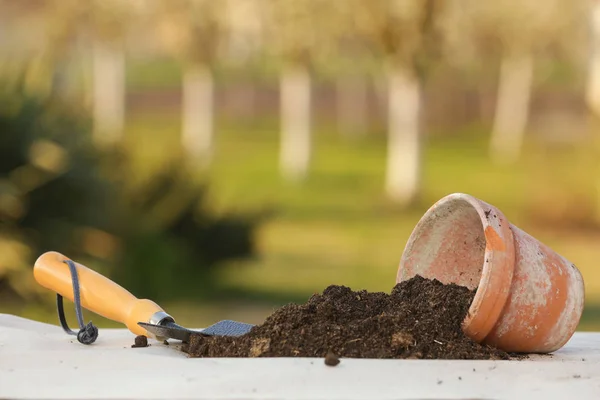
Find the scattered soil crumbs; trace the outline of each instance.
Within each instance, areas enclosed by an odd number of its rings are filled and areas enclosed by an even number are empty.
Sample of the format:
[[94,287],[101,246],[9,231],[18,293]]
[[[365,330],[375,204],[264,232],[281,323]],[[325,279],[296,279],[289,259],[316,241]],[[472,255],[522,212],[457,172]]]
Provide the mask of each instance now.
[[140,336],[136,336],[134,343],[131,347],[133,348],[142,347],[148,347],[148,344],[147,337],[142,335],[138,335]]
[[340,362],[339,358],[333,352],[329,351],[325,357],[324,363],[329,366],[337,366]]
[[263,324],[253,327],[249,333],[239,337],[192,335],[189,344],[184,345],[181,349],[192,357],[324,357],[327,364],[331,360],[331,353],[337,358],[471,359],[510,359],[511,355],[495,348],[478,344],[464,335],[460,326],[476,293],[468,288],[452,284],[446,286],[436,280],[430,280],[417,276],[395,286],[390,294],[380,292],[354,291],[347,287],[331,285],[321,294],[313,295],[304,305],[289,304],[280,308],[267,318]]

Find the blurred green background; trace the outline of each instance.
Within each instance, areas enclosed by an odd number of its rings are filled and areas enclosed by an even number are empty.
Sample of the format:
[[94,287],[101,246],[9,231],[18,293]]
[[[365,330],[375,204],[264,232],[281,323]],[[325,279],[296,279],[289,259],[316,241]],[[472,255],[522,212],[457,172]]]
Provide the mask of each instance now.
[[[600,274],[595,264],[600,255],[600,177],[597,115],[600,111],[600,27],[593,17],[599,6],[590,0],[537,2],[509,0],[485,4],[476,1],[360,0],[140,0],[134,1],[0,0],[0,311],[56,324],[55,295],[35,283],[31,270],[38,255],[52,249],[108,276],[138,296],[156,300],[182,324],[201,327],[227,317],[258,324],[277,307],[291,301],[301,302],[332,284],[374,291],[391,291],[405,243],[422,214],[438,199],[453,192],[469,193],[500,208],[511,221],[579,266],[586,284],[586,306],[579,330],[600,330]],[[85,316],[101,328],[121,326],[86,311]],[[72,303],[67,302],[68,320],[75,327]]]

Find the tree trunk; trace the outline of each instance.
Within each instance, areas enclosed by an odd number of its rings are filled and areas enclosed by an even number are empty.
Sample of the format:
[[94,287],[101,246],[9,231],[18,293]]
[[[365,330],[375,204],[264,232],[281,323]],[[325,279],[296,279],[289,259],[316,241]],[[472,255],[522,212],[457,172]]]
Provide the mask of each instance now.
[[[597,117],[600,117],[600,0],[595,0],[592,5],[592,11],[590,16],[591,22],[591,47],[589,51],[590,57],[590,61],[588,73],[588,79],[586,89],[586,101],[589,108],[596,118],[594,127],[597,127],[598,121]],[[595,179],[596,193],[596,213],[595,218],[597,224],[600,224],[600,179]],[[599,140],[596,135],[593,142],[596,153],[598,150]]]
[[338,128],[341,134],[349,138],[356,138],[362,136],[366,133],[367,126],[368,88],[368,81],[362,77],[356,76],[340,77],[337,81],[337,118]]
[[52,75],[51,92],[56,96],[62,99],[64,99],[68,97],[70,93],[70,87],[71,83],[70,78],[71,74],[69,72],[70,68],[71,70],[69,61],[61,58],[57,58],[53,64],[52,69]]
[[494,162],[505,164],[513,163],[519,158],[522,146],[528,118],[530,98],[533,74],[533,58],[531,54],[524,54],[517,56],[509,56],[504,58],[501,65],[493,129],[491,139],[490,148],[491,156]]
[[51,88],[51,93],[61,99],[72,101],[76,101],[78,96],[77,89],[78,82],[77,80],[79,72],[77,66],[78,61],[76,51],[70,51],[61,57],[57,57],[52,65]]
[[116,45],[96,40],[93,47],[93,108],[95,140],[99,145],[114,144],[121,139],[124,127],[125,103],[125,55],[123,50]]
[[294,181],[303,180],[307,174],[311,156],[311,82],[309,71],[303,66],[296,65],[286,68],[282,73],[280,83],[281,87],[280,102],[281,109],[282,131],[280,155],[280,167],[284,178]]
[[213,144],[213,119],[214,115],[213,108],[213,98],[214,85],[212,72],[208,67],[196,64],[187,67],[183,73],[183,98],[182,117],[183,121],[182,132],[182,144],[185,150],[192,159],[198,161],[203,164],[208,164],[212,158]]
[[590,56],[589,72],[586,90],[586,99],[588,106],[596,116],[600,116],[600,1],[597,0],[593,2],[591,17],[591,24],[592,42],[590,52]]
[[421,173],[421,141],[419,125],[421,104],[421,91],[419,79],[410,69],[402,67],[395,67],[390,71],[388,85],[388,146],[386,180],[386,192],[391,199],[402,206],[409,206],[419,194]]

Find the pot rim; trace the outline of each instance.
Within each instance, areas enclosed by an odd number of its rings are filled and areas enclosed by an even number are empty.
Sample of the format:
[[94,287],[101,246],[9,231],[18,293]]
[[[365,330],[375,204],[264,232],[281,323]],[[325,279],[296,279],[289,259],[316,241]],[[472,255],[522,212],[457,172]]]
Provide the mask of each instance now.
[[427,210],[415,227],[409,238],[401,259],[396,281],[411,278],[403,276],[405,257],[410,253],[424,226],[429,225],[431,220],[437,217],[437,211],[442,206],[450,206],[454,203],[466,203],[476,211],[479,217],[485,237],[485,248],[483,265],[479,283],[473,300],[469,308],[467,315],[463,321],[462,327],[465,334],[480,344],[492,330],[502,314],[503,309],[509,297],[515,266],[515,255],[514,240],[510,223],[499,209],[480,200],[470,195],[462,193],[453,193],[442,198]]

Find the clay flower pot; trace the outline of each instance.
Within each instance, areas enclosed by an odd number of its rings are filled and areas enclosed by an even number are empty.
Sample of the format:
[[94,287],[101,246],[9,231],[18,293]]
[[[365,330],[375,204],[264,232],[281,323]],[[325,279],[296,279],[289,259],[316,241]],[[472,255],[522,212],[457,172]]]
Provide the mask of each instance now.
[[409,239],[401,259],[396,282],[406,280],[417,275],[447,283],[455,283],[477,291],[463,324],[463,331],[475,341],[493,346],[509,352],[547,353],[561,348],[571,337],[579,322],[584,307],[584,285],[582,277],[576,266],[533,237],[511,224],[499,209],[467,194],[456,193],[447,196],[440,200],[427,211],[416,226]]

